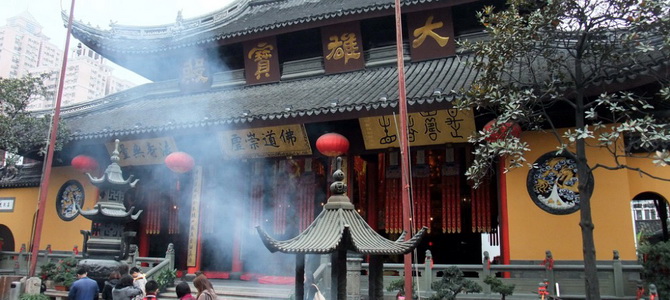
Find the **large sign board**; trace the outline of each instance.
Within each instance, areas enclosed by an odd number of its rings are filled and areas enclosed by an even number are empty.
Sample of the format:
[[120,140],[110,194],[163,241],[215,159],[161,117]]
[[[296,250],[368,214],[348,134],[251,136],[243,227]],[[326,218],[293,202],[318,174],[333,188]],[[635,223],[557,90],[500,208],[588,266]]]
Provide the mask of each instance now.
[[[411,146],[433,145],[451,143],[462,143],[467,142],[468,138],[475,130],[475,124],[472,110],[466,110],[449,109],[424,112],[414,113],[408,114],[408,137]],[[366,149],[376,149],[395,148],[399,147],[398,136],[397,130],[399,122],[397,114],[381,116],[360,118],[359,121]]]
[[[178,151],[174,139],[171,137],[162,137],[160,138],[143,139],[135,140],[121,141],[119,144],[119,155],[120,161],[117,163],[121,166],[140,165],[163,164],[166,156],[173,152]],[[110,154],[114,151],[115,145],[114,143],[107,143],[106,145],[107,149]]]
[[224,155],[228,158],[253,158],[283,156],[288,156],[311,155],[312,151],[309,142],[304,125],[300,124],[289,125],[255,128],[225,131],[221,133],[222,142]]

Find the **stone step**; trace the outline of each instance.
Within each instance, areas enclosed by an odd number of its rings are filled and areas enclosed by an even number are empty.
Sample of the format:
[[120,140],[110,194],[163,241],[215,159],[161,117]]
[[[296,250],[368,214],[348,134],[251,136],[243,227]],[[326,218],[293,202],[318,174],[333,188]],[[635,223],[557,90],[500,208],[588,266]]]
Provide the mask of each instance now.
[[[265,299],[280,300],[289,299],[293,293],[293,285],[280,286],[259,284],[251,282],[223,280],[224,281],[212,280],[213,285],[219,299],[220,300],[224,300],[228,299],[232,300],[243,299]],[[177,299],[175,291],[175,287],[168,287],[165,292],[161,292],[158,299]],[[195,297],[196,289],[190,281],[189,285]]]

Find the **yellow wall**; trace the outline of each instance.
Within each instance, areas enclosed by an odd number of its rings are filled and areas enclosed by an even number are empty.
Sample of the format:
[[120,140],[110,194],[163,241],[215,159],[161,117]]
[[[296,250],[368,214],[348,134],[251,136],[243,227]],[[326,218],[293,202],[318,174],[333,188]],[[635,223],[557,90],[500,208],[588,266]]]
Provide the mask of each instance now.
[[[553,215],[537,207],[528,194],[526,187],[526,180],[529,169],[524,167],[515,169],[507,174],[507,196],[509,219],[510,243],[510,260],[543,260],[545,250],[551,250],[554,258],[558,260],[583,260],[581,234],[579,225],[580,211],[567,215]],[[597,260],[612,260],[612,250],[619,250],[622,260],[636,260],[633,224],[630,206],[630,201],[640,186],[655,186],[648,178],[633,182],[629,180],[632,176],[625,170],[611,171],[600,168],[594,171],[595,187],[591,202]],[[547,152],[556,150],[556,141],[549,134],[536,132],[525,132],[521,138],[529,143],[531,150],[526,156],[528,162],[533,162]],[[589,166],[593,166],[597,163],[612,165],[612,158],[609,153],[595,148],[589,148],[587,153]],[[668,184],[664,184],[665,190],[668,191]]]
[[[51,244],[52,250],[71,251],[76,244],[82,250],[83,238],[79,231],[83,229],[90,230],[91,222],[80,215],[70,222],[63,221],[56,213],[56,200],[59,189],[66,181],[74,179],[80,182],[85,190],[84,209],[90,209],[97,201],[97,191],[84,174],[70,167],[52,168],[52,171],[45,208],[44,222],[39,249],[45,249],[47,244]],[[0,213],[0,223],[10,228],[15,240],[15,251],[19,251],[21,244],[30,245],[33,216],[37,210],[37,201],[40,187],[29,188],[0,189],[0,197],[15,197],[15,208],[13,213]]]
[[30,238],[33,216],[36,210],[38,194],[38,188],[15,188],[11,189],[0,189],[0,197],[14,197],[14,212],[0,212],[0,223],[8,227],[12,232],[15,242],[15,247],[14,251],[19,251],[22,243],[26,243]]
[[[654,192],[664,197],[666,201],[670,201],[670,181],[652,180],[647,176],[643,175],[636,171],[628,171],[629,175],[629,183],[630,197],[631,199],[637,195],[644,192]],[[651,174],[651,175],[663,178],[670,178],[670,166],[660,167],[654,165],[652,159],[630,158],[626,162],[632,167],[639,168]]]

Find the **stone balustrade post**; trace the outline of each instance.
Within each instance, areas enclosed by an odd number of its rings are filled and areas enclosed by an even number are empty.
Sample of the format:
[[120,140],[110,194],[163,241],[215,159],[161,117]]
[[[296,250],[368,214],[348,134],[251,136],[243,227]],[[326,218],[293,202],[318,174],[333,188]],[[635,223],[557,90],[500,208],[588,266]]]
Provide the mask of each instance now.
[[551,294],[552,295],[556,295],[555,284],[554,263],[553,255],[552,254],[550,250],[546,250],[545,253],[545,258],[543,262],[543,264],[545,267],[546,277],[544,281],[546,284],[547,292]]
[[51,246],[51,244],[47,244],[45,252],[45,264],[50,262],[51,260],[50,256],[52,251]]
[[424,290],[427,291],[432,291],[433,271],[433,261],[432,254],[430,250],[427,250],[425,254],[424,273],[423,275],[424,281],[423,283],[425,287]]
[[169,261],[168,266],[169,270],[171,271],[175,269],[174,264],[175,266],[175,254],[174,247],[173,243],[169,243],[167,249],[165,258]]
[[613,250],[613,276],[614,282],[615,296],[620,297],[624,297],[624,282],[623,269],[618,250]]
[[15,266],[15,274],[19,274],[19,273],[21,269],[21,265],[24,260],[26,260],[26,245],[24,242],[21,246],[19,253],[19,254],[16,259]]
[[[479,272],[479,277],[482,283],[483,283],[486,278],[486,277],[491,275],[490,265],[491,263],[490,259],[490,255],[488,251],[484,251],[483,253],[482,268],[482,272]],[[489,295],[491,294],[491,286],[488,284],[482,284],[484,294]]]

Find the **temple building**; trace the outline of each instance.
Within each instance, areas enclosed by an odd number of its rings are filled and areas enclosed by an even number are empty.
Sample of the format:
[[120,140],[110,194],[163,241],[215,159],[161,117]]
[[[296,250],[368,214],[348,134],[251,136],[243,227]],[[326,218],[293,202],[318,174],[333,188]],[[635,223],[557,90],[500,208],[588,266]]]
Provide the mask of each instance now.
[[[382,237],[395,241],[402,233],[401,179],[398,134],[398,83],[393,0],[239,0],[218,11],[192,19],[177,17],[174,23],[154,26],[129,26],[114,24],[104,30],[75,21],[72,34],[83,44],[105,58],[154,81],[134,88],[62,110],[64,123],[72,130],[72,140],[56,156],[49,192],[42,243],[63,251],[83,243],[79,231],[91,229],[91,221],[81,216],[73,200],[85,211],[94,208],[99,192],[71,162],[76,156],[86,155],[106,167],[119,139],[119,167],[141,181],[123,197],[125,206],[144,211],[141,217],[129,223],[141,256],[163,256],[169,242],[175,244],[176,269],[192,273],[203,270],[211,278],[227,278],[234,274],[292,274],[294,264],[268,252],[254,227],[260,226],[276,240],[289,240],[305,230],[324,209],[336,160],[317,151],[317,140],[328,133],[338,133],[347,140],[330,139],[327,143],[350,143],[343,154],[347,195],[363,220]],[[500,247],[500,263],[541,261],[549,249],[556,260],[577,261],[582,259],[580,218],[569,201],[542,206],[527,191],[528,168],[502,173],[505,162],[475,190],[464,174],[473,157],[468,138],[494,117],[471,110],[455,110],[451,104],[461,89],[467,89],[478,74],[467,64],[471,57],[457,52],[456,39],[485,39],[486,35],[474,14],[486,4],[504,5],[504,1],[404,0],[402,8],[412,191],[412,235],[426,226],[426,233],[416,247],[419,263],[430,249],[437,264],[482,264],[482,246]],[[611,259],[613,250],[618,250],[622,260],[636,261],[636,240],[631,201],[644,192],[664,201],[670,196],[670,183],[643,178],[633,171],[595,171],[592,204],[598,260]],[[17,176],[0,183],[0,236],[5,237],[5,250],[17,250],[22,243],[29,244],[38,188],[33,169],[25,166]],[[526,155],[530,163],[556,151],[554,141],[547,132],[525,130],[519,134],[534,150]],[[648,168],[656,176],[670,177],[669,168],[655,168],[644,161],[629,160],[630,165]],[[633,75],[614,79],[633,87],[650,84]],[[596,150],[590,149],[590,164],[606,158]],[[90,173],[97,178],[105,171],[98,168]],[[390,256],[389,261],[400,262],[403,256]],[[9,234],[14,248],[7,248]]]

